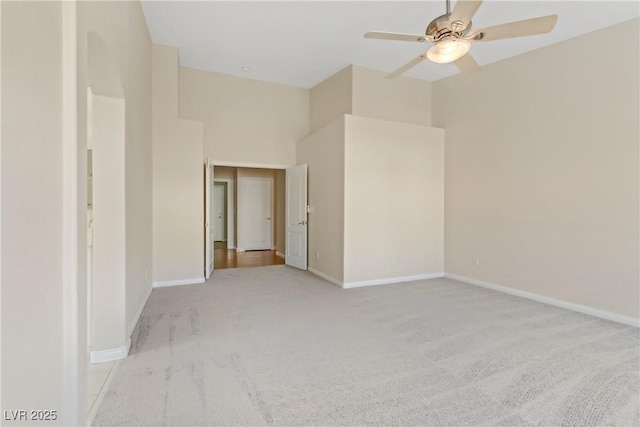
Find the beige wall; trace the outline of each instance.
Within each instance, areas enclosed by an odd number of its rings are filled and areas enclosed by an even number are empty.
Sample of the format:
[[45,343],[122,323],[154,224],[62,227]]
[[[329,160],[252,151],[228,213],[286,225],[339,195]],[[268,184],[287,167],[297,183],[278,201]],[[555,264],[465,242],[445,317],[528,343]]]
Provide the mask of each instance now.
[[359,66],[352,66],[353,81],[352,114],[356,116],[429,126],[431,125],[431,83],[426,81],[401,76],[394,79],[384,78],[389,73]]
[[204,128],[204,156],[210,158],[216,165],[225,162],[232,165],[253,166],[291,166],[295,160],[295,144],[308,135],[309,90],[182,67],[180,67],[179,86],[180,117],[202,121]]
[[353,109],[353,66],[348,66],[312,88],[309,91],[309,134],[313,133],[321,128],[346,114],[351,114]]
[[308,216],[308,252],[309,267],[334,279],[341,283],[343,279],[344,251],[344,171],[345,165],[344,152],[345,120],[343,115],[299,143],[297,149],[297,164],[308,164],[308,204],[314,209]]
[[443,249],[444,131],[436,128],[346,115],[344,198],[344,281],[346,285],[364,281],[406,278],[443,274]]
[[153,211],[152,190],[153,180],[152,157],[152,143],[151,66],[152,44],[140,3],[128,1],[128,35],[126,47],[127,57],[127,82],[125,175],[126,181],[126,312],[127,337],[132,334],[141,311],[151,290],[153,232],[151,219]]
[[153,45],[152,94],[153,106],[153,280],[155,285],[177,284],[187,282],[196,282],[204,279],[204,204],[202,124],[197,122],[178,119],[178,53],[176,48],[157,45]]
[[[148,221],[135,225],[130,218],[147,218],[151,208],[150,129],[150,86],[149,37],[139,3],[97,2],[62,3],[58,2],[2,2],[2,141],[5,154],[2,159],[3,235],[2,270],[2,408],[46,409],[59,410],[58,424],[85,424],[86,372],[86,328],[87,296],[86,282],[87,124],[87,87],[91,86],[96,94],[115,97],[127,103],[125,154],[132,167],[122,169],[126,196],[136,201],[126,207],[126,227],[136,227],[125,244],[126,252],[126,290],[121,302],[119,324],[135,323],[135,313],[143,304],[150,288],[150,279],[139,272],[151,268],[151,228]],[[63,192],[63,186],[68,189],[75,173],[79,177],[76,194]],[[77,242],[77,257],[70,253],[71,239]],[[70,219],[71,209],[76,209],[77,221]],[[73,151],[77,125],[77,153]],[[70,100],[77,95],[77,107]],[[62,139],[63,123],[66,137]],[[32,265],[37,258],[37,269]]]
[[125,101],[120,98],[112,98],[100,96],[91,96],[89,128],[94,159],[93,164],[93,229],[92,308],[92,314],[90,327],[92,352],[115,349],[124,347],[128,340],[125,308],[126,302],[126,259],[125,186]]
[[1,81],[2,124],[1,129],[2,152],[1,179],[2,213],[1,340],[2,353],[1,410],[20,409],[48,409],[61,411],[63,402],[63,306],[64,284],[62,274],[63,205],[61,200],[63,188],[62,125],[62,3],[1,2],[1,41],[2,58]]
[[[87,121],[86,88],[90,87],[95,95],[122,99],[125,104],[125,151],[123,160],[125,181],[125,294],[123,302],[127,337],[131,335],[151,289],[152,255],[152,225],[149,220],[152,212],[151,79],[151,41],[139,2],[79,2],[78,7],[78,97],[79,176],[86,176],[86,163]],[[86,183],[81,181],[80,185],[82,189],[86,188]]]
[[639,20],[624,23],[484,67],[481,72],[467,76],[456,76],[433,83],[434,125],[446,128],[446,272],[637,318],[639,314],[639,243],[638,239],[639,171]]
[[[311,269],[328,276],[336,282],[350,284],[361,282],[443,273],[443,134],[441,129],[428,128],[431,122],[431,83],[403,77],[394,80],[384,79],[386,73],[358,66],[350,66],[310,89],[310,136],[298,144],[297,163],[308,163],[309,201],[314,210],[309,216],[309,265]],[[410,230],[398,225],[390,216],[394,206],[406,206],[402,199],[396,200],[397,194],[405,194],[414,199],[410,204],[414,209],[399,208],[393,215],[415,215],[415,222]],[[400,176],[412,177],[407,187],[397,188],[391,185]],[[374,191],[371,182],[386,184]],[[370,125],[379,135],[366,129]],[[414,239],[417,234],[424,239]]]
[[431,125],[431,83],[421,80],[401,76],[394,79],[385,79],[387,73],[382,71],[354,65],[345,68],[309,90],[309,112],[310,134],[345,114],[429,126]]

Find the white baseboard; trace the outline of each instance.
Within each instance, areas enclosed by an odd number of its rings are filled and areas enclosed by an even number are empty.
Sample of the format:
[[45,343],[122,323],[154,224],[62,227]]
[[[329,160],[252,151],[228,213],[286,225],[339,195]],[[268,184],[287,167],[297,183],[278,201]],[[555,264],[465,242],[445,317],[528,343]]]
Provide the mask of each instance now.
[[126,358],[128,356],[131,346],[131,339],[129,338],[124,346],[116,348],[90,352],[90,361],[92,364],[96,363],[100,363],[118,360]]
[[346,289],[360,287],[381,285],[397,283],[438,278],[444,277],[444,273],[431,273],[428,274],[390,278],[370,280],[365,281],[349,282],[342,283],[342,287]]
[[153,287],[149,287],[149,288],[139,307],[130,324],[128,329],[127,336],[131,337],[136,326],[139,320],[143,310],[151,294]]
[[153,282],[153,288],[184,285],[201,284],[205,282],[204,276],[199,278],[185,279],[182,280],[166,281]]
[[277,251],[276,252],[276,256],[283,259],[285,258],[285,255]]
[[632,317],[618,314],[554,298],[538,294],[512,288],[463,276],[446,273],[445,277],[469,284],[485,288],[516,296],[543,303],[574,311],[619,323],[636,327],[640,327],[640,320]]
[[308,271],[313,274],[335,285],[339,287],[342,287],[342,282],[337,279],[333,278],[333,277],[314,269],[315,268],[309,267],[308,266]]
[[245,249],[239,248],[234,249],[237,251],[235,252],[245,252]]
[[319,271],[309,266],[308,271],[313,274],[318,276],[337,286],[347,289],[360,287],[381,285],[429,279],[444,277],[444,273],[435,273],[419,275],[380,279],[354,282],[343,282],[333,277]]

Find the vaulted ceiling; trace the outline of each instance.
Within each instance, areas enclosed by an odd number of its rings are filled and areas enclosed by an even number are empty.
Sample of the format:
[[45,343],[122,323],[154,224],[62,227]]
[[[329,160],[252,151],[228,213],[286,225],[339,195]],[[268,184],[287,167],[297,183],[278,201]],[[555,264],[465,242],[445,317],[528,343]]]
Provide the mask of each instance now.
[[[362,34],[372,30],[424,34],[426,25],[434,18],[445,13],[445,0],[433,1],[235,1],[143,1],[142,5],[153,42],[178,47],[182,66],[306,88],[311,87],[352,63],[390,72],[427,50],[429,46],[419,43],[364,39]],[[481,66],[637,17],[640,9],[638,1],[509,1],[485,0],[473,19],[473,27],[478,28],[545,15],[555,14],[559,16],[557,26],[550,34],[473,44],[471,54]],[[405,74],[410,77],[433,81],[458,73],[453,64],[437,64],[425,61]]]

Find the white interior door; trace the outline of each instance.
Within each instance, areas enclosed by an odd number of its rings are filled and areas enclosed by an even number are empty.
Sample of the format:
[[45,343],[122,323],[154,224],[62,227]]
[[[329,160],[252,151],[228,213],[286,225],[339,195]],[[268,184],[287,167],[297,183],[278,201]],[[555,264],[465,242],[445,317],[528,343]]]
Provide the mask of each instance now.
[[272,180],[267,178],[243,178],[244,210],[244,220],[246,236],[245,241],[245,250],[268,250],[272,249],[273,226],[272,213]]
[[213,247],[211,225],[212,225],[211,216],[211,198],[213,178],[213,165],[211,165],[208,158],[204,168],[205,194],[204,230],[205,236],[205,259],[204,261],[205,279],[209,279],[213,270]]
[[286,222],[285,263],[290,266],[305,270],[307,270],[307,164],[286,168]]
[[226,241],[225,232],[225,219],[226,213],[225,198],[225,185],[220,183],[214,183],[213,190],[213,241]]

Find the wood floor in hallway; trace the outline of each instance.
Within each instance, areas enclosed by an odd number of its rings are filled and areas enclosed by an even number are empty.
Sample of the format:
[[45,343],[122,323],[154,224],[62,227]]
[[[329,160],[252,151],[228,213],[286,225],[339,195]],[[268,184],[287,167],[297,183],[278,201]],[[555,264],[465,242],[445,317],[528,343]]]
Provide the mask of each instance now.
[[279,265],[284,264],[284,259],[277,256],[275,250],[248,251],[239,253],[234,250],[228,250],[226,242],[214,242],[214,269],[240,268]]

